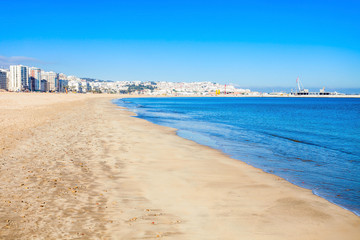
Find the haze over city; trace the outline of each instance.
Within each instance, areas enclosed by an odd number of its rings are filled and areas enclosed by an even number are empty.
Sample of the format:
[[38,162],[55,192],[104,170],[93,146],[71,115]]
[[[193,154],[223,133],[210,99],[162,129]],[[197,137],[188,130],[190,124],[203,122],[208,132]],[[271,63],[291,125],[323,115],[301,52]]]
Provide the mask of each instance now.
[[360,18],[358,14],[360,5],[357,1],[298,1],[294,2],[282,1],[198,1],[122,1],[118,2],[112,1],[91,2],[85,1],[64,1],[60,3],[44,1],[16,1],[7,1],[2,8],[1,21],[3,28],[0,34],[0,66],[6,67],[12,64],[24,64],[76,76],[118,81],[171,81],[178,82],[211,81],[243,87],[259,88],[264,87],[294,87],[297,76],[301,78],[304,85],[309,88],[325,87],[330,88],[360,88]]

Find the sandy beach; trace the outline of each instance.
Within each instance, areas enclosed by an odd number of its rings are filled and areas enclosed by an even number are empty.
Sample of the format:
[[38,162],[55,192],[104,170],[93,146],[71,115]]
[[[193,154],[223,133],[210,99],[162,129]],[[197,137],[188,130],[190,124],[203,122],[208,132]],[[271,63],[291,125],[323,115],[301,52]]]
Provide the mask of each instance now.
[[111,100],[122,96],[82,94],[62,94],[0,93],[0,239],[252,239],[360,239],[360,217],[278,177],[233,159],[218,151],[178,137],[174,129],[159,126],[138,118],[133,118],[134,114],[112,104]]

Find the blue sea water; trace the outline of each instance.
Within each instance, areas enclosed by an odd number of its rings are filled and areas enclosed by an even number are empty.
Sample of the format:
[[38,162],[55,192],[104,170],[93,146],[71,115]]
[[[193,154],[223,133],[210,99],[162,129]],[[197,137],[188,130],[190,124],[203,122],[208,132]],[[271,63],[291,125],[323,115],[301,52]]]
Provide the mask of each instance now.
[[299,186],[312,190],[314,194],[318,195],[359,215],[360,215],[360,99],[342,98],[218,98],[139,98],[119,99],[114,102],[136,113],[137,117],[145,119],[156,124],[177,128],[177,135],[220,150],[234,158],[279,176]]

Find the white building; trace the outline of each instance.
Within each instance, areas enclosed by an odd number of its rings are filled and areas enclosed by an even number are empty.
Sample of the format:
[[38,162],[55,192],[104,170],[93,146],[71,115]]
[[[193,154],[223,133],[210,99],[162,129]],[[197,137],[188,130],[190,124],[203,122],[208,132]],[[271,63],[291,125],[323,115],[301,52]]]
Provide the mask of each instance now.
[[30,69],[29,67],[29,86],[31,91],[40,91],[41,89],[41,79],[42,81],[41,74],[41,69],[35,67],[31,67]]
[[52,91],[56,91],[58,90],[59,82],[59,75],[56,73],[51,71],[49,72],[42,71],[41,74],[41,78],[42,80],[46,80],[48,83],[49,89],[47,90]]
[[79,92],[81,88],[81,83],[80,81],[72,80],[68,80],[68,87],[69,91],[72,91]]
[[68,79],[67,78],[67,74],[66,76],[64,73],[59,73],[59,79],[64,80]]
[[28,71],[28,67],[27,66],[19,65],[11,65],[10,68],[10,74],[8,86],[9,91],[20,91],[24,90],[29,89],[29,82]]
[[91,89],[90,85],[86,80],[82,80],[80,84],[81,88],[80,87],[80,92],[85,93],[91,91]]

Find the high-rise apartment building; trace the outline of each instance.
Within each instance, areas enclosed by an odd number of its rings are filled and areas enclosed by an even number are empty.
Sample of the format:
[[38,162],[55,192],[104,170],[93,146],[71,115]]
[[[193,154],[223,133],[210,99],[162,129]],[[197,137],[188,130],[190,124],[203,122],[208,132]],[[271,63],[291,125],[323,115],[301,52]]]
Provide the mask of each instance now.
[[64,92],[68,90],[66,90],[68,87],[68,80],[60,79],[59,80],[59,84],[58,91],[60,92]]
[[9,74],[9,70],[7,69],[0,69],[0,89],[4,89],[7,90],[8,88]]
[[31,67],[30,69],[29,67],[29,89],[32,91],[40,91],[41,89],[41,79],[42,81],[41,74],[41,69],[35,67]]
[[41,79],[41,91],[44,92],[48,92],[49,90],[49,84],[47,80],[43,79],[42,81]]
[[9,91],[20,91],[29,89],[29,81],[28,68],[27,66],[19,65],[11,65],[10,68],[10,74],[8,86]]
[[49,87],[48,91],[58,91],[59,81],[59,74],[51,71],[49,72],[42,71],[41,74],[41,78],[42,80],[46,80],[48,83],[48,87]]

